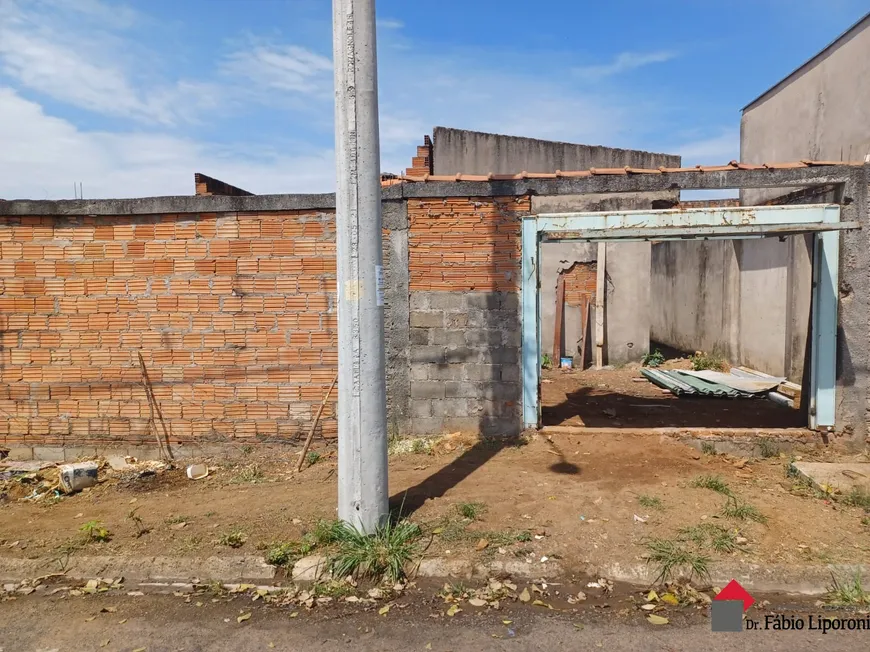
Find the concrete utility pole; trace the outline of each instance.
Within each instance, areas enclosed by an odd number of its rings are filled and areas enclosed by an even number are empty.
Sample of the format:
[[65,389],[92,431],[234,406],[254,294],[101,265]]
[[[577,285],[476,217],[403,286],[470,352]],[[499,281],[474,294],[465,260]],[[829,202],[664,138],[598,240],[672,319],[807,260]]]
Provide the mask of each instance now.
[[369,534],[388,516],[387,436],[383,298],[382,233],[376,47],[375,0],[333,0],[333,31],[336,109],[335,113],[337,178],[336,209],[338,312],[338,517]]

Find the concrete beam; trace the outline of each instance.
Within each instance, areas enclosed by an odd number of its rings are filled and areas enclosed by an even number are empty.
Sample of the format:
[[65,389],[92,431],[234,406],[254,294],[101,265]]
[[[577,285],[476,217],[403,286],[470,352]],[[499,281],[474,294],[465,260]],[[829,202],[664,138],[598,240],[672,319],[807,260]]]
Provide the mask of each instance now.
[[[387,200],[433,197],[478,196],[566,195],[592,193],[657,192],[680,190],[783,187],[842,184],[869,166],[833,165],[787,169],[735,170],[699,172],[694,171],[656,174],[598,175],[576,178],[442,182],[413,182],[394,185],[382,189],[382,199]],[[126,199],[82,200],[0,200],[0,215],[81,215],[85,216],[144,215],[175,213],[251,212],[295,210],[335,209],[334,193],[321,194],[288,194],[239,197],[227,196],[175,196]],[[857,196],[853,193],[846,192],[846,199]]]
[[97,216],[146,215],[184,213],[250,212],[335,209],[335,197],[333,193],[323,194],[291,194],[244,196],[173,196],[126,199],[72,200],[0,200],[0,216]]

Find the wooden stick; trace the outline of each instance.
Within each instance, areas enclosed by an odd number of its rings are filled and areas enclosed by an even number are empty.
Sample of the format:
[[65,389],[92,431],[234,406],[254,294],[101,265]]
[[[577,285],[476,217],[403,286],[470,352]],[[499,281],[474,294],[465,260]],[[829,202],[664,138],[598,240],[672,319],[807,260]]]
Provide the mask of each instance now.
[[304,445],[302,451],[298,466],[297,467],[297,472],[301,472],[308,450],[312,442],[315,430],[330,395],[337,382],[338,375],[336,375],[321,404],[315,419],[311,427]]
[[553,352],[553,364],[554,368],[561,368],[562,346],[562,336],[564,316],[565,288],[565,280],[563,274],[560,273],[557,279],[556,300],[555,310]]
[[597,270],[595,308],[595,365],[597,369],[603,368],[604,349],[605,331],[604,327],[605,297],[606,288],[605,284],[606,272],[606,243],[600,241],[597,248],[597,260],[596,264]]
[[[165,459],[174,459],[170,446],[168,430],[165,423],[162,412],[154,394],[153,389],[141,351],[139,351],[138,356],[142,372],[146,395],[149,403],[150,419],[162,458]],[[165,448],[161,439],[154,416],[155,407],[162,427],[165,440]]]
[[581,306],[581,336],[580,369],[582,372],[586,367],[586,357],[587,347],[589,344],[589,336],[590,330],[589,326],[590,306],[590,302],[589,297],[584,297]]

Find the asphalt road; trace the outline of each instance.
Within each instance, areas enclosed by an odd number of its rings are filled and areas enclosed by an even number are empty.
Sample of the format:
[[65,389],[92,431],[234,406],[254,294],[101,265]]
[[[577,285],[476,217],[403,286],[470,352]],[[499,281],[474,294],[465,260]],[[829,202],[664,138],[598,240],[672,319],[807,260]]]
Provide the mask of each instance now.
[[[647,623],[640,612],[620,613],[597,609],[568,614],[526,607],[496,612],[466,610],[449,619],[444,614],[444,604],[410,601],[404,609],[395,604],[388,614],[339,608],[297,611],[291,619],[292,609],[263,606],[246,598],[214,603],[204,595],[200,607],[173,596],[158,595],[139,597],[100,595],[77,598],[25,597],[0,604],[0,652],[134,651],[186,651],[233,652],[250,650],[325,651],[350,649],[420,651],[572,650],[685,651],[723,652],[763,650],[789,652],[805,650],[828,652],[868,649],[870,632],[779,632],[771,631],[712,634],[705,615],[691,611],[672,618],[669,625],[654,626]],[[248,612],[252,617],[239,624],[237,617]]]

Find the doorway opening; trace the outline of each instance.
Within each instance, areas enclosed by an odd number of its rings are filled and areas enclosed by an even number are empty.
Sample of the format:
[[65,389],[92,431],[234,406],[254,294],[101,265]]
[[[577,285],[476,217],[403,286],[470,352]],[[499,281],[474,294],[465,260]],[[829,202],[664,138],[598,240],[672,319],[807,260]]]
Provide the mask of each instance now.
[[[526,427],[561,425],[594,428],[797,428],[832,429],[834,425],[839,231],[845,228],[837,204],[537,215],[523,219],[523,412]],[[541,285],[558,254],[555,245],[573,249],[566,263],[558,268],[553,289]],[[777,266],[775,256],[786,262]]]

